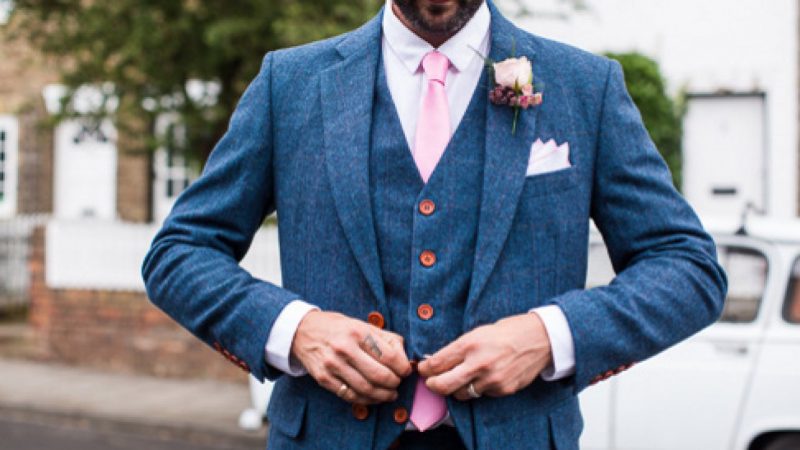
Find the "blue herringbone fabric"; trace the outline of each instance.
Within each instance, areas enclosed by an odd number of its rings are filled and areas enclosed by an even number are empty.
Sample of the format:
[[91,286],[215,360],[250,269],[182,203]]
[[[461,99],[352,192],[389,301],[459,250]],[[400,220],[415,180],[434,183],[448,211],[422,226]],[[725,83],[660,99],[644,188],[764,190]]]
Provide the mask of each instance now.
[[[544,104],[521,113],[515,134],[511,135],[512,110],[485,102],[465,118],[483,129],[466,128],[457,150],[465,160],[442,160],[453,171],[475,169],[474,152],[483,152],[480,184],[469,173],[431,179],[431,192],[444,208],[475,205],[475,188],[480,190],[477,210],[461,211],[463,224],[442,214],[443,227],[399,217],[396,224],[377,216],[393,210],[381,197],[372,157],[384,138],[371,136],[376,128],[398,135],[399,126],[374,121],[387,115],[375,110],[381,36],[381,14],[354,32],[312,44],[267,54],[261,70],[240,101],[227,133],[211,154],[201,177],[180,196],[143,263],[143,274],[150,299],[203,341],[227,352],[260,379],[281,375],[265,363],[264,345],[276,317],[285,305],[297,298],[364,320],[371,311],[388,312],[390,327],[406,327],[409,353],[423,351],[475,327],[546,304],[559,304],[566,316],[575,341],[576,374],[552,384],[539,379],[514,395],[450,405],[466,445],[473,449],[576,449],[582,423],[576,397],[597,375],[654,355],[714,321],[720,312],[728,281],[716,260],[715,245],[687,203],[673,187],[668,169],[652,143],[625,88],[619,64],[527,33],[510,24],[491,3],[491,58],[526,55],[533,63],[538,85],[544,88]],[[366,421],[354,419],[349,405],[307,377],[279,377],[270,405],[270,449],[374,448],[396,432],[388,407],[372,408]],[[265,215],[278,210],[283,287],[253,278],[238,266]],[[589,221],[590,217],[602,233],[618,275],[609,286],[585,290]],[[570,144],[570,168],[526,178],[525,174],[532,142],[552,139]],[[397,319],[428,293],[454,295],[430,300],[464,304],[461,317],[447,313],[436,329],[426,329]],[[419,276],[411,268],[418,249],[429,242],[442,249],[449,276]],[[404,263],[409,265],[408,307],[395,305],[404,274],[383,272]],[[388,262],[381,245],[410,240],[412,250]],[[408,202],[414,191],[401,190],[399,202]],[[408,170],[407,161],[397,161],[399,171]],[[409,402],[408,389],[397,402]],[[463,194],[452,183],[465,183]],[[448,248],[451,243],[474,248]]]
[[[463,93],[473,96],[465,114],[428,183],[423,184],[404,135],[388,88],[382,62],[378,66],[372,121],[370,155],[370,190],[382,276],[388,309],[388,327],[404,336],[409,358],[419,360],[443,347],[460,335],[472,272],[482,189],[485,134],[486,99],[486,76],[481,79],[474,93]],[[410,376],[399,389],[403,394],[397,401],[376,409],[379,418],[386,416],[387,420],[378,420],[375,448],[387,448],[405,427],[392,421],[393,410],[399,405],[411,409],[416,378]],[[451,415],[465,425],[459,428],[464,436],[471,437],[471,421],[465,402],[450,402]],[[425,250],[433,250],[438,258],[434,267],[426,268],[419,261],[419,254]],[[431,216],[425,216],[417,210],[422,200],[432,200],[437,208]],[[422,304],[430,304],[435,312],[430,320],[420,320],[416,309]]]

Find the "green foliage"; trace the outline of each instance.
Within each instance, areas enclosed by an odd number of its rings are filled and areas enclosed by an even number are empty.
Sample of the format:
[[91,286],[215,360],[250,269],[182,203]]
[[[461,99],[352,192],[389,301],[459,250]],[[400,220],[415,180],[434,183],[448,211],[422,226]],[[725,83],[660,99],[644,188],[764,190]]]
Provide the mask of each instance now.
[[[224,131],[238,99],[259,69],[263,56],[267,51],[319,39],[355,28],[377,12],[382,0],[125,0],[102,1],[90,0],[16,0],[10,23],[12,35],[25,39],[61,61],[63,83],[73,89],[85,84],[110,83],[120,104],[114,119],[121,133],[148,134],[148,138],[139,138],[139,145],[152,150],[158,143],[152,137],[155,118],[162,112],[175,113],[187,132],[183,141],[190,154],[203,161]],[[185,88],[188,80],[215,81],[220,88],[215,102],[191,101]]]
[[675,186],[680,188],[681,184],[682,150],[682,121],[685,110],[683,101],[671,99],[667,94],[663,78],[658,65],[654,60],[637,53],[606,54],[606,56],[619,61],[623,69],[628,90],[641,113],[645,125],[652,139],[670,168]]

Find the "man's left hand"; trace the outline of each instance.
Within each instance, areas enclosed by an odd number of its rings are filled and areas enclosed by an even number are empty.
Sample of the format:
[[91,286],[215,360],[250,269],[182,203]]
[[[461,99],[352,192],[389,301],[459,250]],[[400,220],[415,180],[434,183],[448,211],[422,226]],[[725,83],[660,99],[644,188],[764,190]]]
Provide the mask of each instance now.
[[543,323],[536,313],[528,313],[505,318],[493,324],[479,327],[465,334],[419,364],[418,368],[420,375],[427,378],[427,386],[434,392],[444,395],[451,395],[460,400],[469,400],[471,396],[468,390],[469,384],[473,383],[474,392],[479,395],[500,396],[510,395],[529,385],[551,362],[552,356],[549,338]]

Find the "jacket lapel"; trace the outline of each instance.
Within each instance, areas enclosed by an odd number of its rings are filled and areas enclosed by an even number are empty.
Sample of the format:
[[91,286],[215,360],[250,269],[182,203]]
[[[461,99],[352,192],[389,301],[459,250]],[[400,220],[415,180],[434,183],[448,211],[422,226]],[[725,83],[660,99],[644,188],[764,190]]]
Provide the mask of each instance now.
[[[513,109],[507,106],[500,106],[487,102],[484,180],[475,256],[467,306],[468,310],[479,296],[494,268],[510,230],[524,183],[530,148],[535,136],[538,107],[520,111],[515,134],[511,133],[514,114]],[[512,56],[525,56],[535,63],[533,49],[530,45],[530,37],[505,19],[489,1],[489,5],[492,15],[490,60],[499,61]]]
[[369,22],[349,35],[337,45],[342,61],[322,72],[320,80],[325,157],[328,175],[338,216],[357,262],[379,304],[385,304],[385,295],[377,248],[377,243],[371,207],[368,171],[372,110],[376,71],[380,53],[382,12]]

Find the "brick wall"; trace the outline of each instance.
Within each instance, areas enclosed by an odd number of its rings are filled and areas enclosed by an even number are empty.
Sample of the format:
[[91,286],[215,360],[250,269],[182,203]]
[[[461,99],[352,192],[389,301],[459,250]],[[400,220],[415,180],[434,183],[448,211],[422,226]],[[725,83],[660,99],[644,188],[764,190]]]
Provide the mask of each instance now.
[[129,372],[168,377],[207,378],[246,382],[247,378],[242,370],[235,366],[187,332],[149,302],[144,293],[69,289],[49,289],[45,283],[45,261],[44,228],[39,228],[33,233],[30,266],[32,276],[29,321],[39,341],[44,358],[53,361],[122,372]]
[[148,152],[127,151],[122,140],[118,144],[117,183],[117,210],[120,218],[126,221],[142,223],[151,221],[152,217],[151,186],[152,188],[151,176],[152,154]]
[[18,214],[53,213],[53,188],[54,172],[53,131],[52,127],[46,125],[49,118],[41,98],[19,112],[20,137],[19,146],[18,209]]
[[58,82],[58,68],[55,62],[43,56],[24,41],[11,39],[4,35],[4,31],[0,28],[0,89],[0,114],[11,114],[17,116],[20,125],[19,140],[18,212],[23,214],[52,212],[53,190],[53,129],[44,125],[49,118],[45,109],[42,91],[46,84]]

